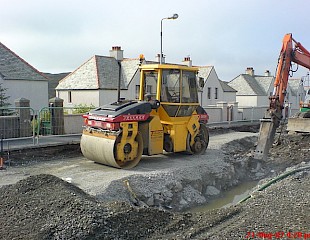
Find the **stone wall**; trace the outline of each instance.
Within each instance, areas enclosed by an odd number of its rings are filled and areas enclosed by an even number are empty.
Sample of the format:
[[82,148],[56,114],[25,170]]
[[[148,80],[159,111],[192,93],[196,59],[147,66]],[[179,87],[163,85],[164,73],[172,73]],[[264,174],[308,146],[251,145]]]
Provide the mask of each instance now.
[[30,102],[29,100],[24,98],[20,98],[15,100],[15,108],[8,108],[11,112],[12,116],[0,116],[0,139],[1,137],[5,139],[12,138],[29,137],[33,135],[31,119],[31,113]]

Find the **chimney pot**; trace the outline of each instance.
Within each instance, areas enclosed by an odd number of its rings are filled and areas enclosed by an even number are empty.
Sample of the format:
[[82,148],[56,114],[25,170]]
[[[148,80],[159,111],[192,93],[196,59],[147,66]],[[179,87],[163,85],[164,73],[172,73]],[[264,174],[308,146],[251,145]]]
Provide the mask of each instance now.
[[119,61],[123,60],[123,49],[122,51],[120,46],[112,46],[112,50],[110,50],[110,56],[115,58],[115,59]]
[[247,67],[246,72],[246,74],[253,76],[254,76],[254,71],[253,67]]
[[192,67],[192,61],[189,56],[188,57],[184,57],[183,63],[190,67]]
[[[160,53],[159,53],[155,56],[156,62],[160,63]],[[165,56],[163,53],[162,58],[162,63],[165,63]]]

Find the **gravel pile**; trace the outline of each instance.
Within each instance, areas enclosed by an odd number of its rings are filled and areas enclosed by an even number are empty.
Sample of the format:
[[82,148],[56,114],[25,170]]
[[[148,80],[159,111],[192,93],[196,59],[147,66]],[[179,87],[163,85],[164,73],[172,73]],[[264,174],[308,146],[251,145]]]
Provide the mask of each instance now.
[[168,212],[153,209],[135,208],[122,202],[114,203],[112,202],[104,205],[98,202],[92,197],[73,185],[51,175],[38,175],[32,176],[13,185],[5,186],[0,189],[0,239],[92,239],[139,239],[144,238],[149,235],[157,229],[162,227],[174,217]]

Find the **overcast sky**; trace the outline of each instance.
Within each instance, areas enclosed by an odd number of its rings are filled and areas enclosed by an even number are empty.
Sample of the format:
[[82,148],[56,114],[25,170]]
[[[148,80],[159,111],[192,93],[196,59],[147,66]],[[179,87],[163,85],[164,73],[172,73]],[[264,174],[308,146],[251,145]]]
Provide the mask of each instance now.
[[[163,20],[163,50],[167,62],[180,63],[184,57],[190,56],[194,65],[213,65],[220,79],[229,81],[240,74],[245,72],[246,67],[253,67],[256,74],[263,74],[268,68],[274,75],[283,37],[287,33],[293,33],[293,37],[310,50],[310,31],[309,27],[310,17],[309,13],[310,7],[310,0],[208,0],[153,0],[86,0],[0,0],[1,5],[0,22],[0,41],[5,45],[40,71],[56,73],[74,70],[94,55],[108,56],[112,46],[121,46],[124,51],[124,57],[135,58],[144,53],[147,60],[154,60],[156,54],[160,52],[160,23],[162,18],[168,17],[174,13],[179,14],[179,18],[175,20]],[[301,67],[294,77],[306,76],[307,70]]]

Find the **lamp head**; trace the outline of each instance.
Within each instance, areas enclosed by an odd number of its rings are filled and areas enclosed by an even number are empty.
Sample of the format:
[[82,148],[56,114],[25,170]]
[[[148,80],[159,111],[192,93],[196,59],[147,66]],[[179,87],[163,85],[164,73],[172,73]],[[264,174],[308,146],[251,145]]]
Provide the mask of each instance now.
[[176,14],[174,14],[170,17],[167,18],[169,19],[177,19],[178,18],[178,14],[174,13]]

